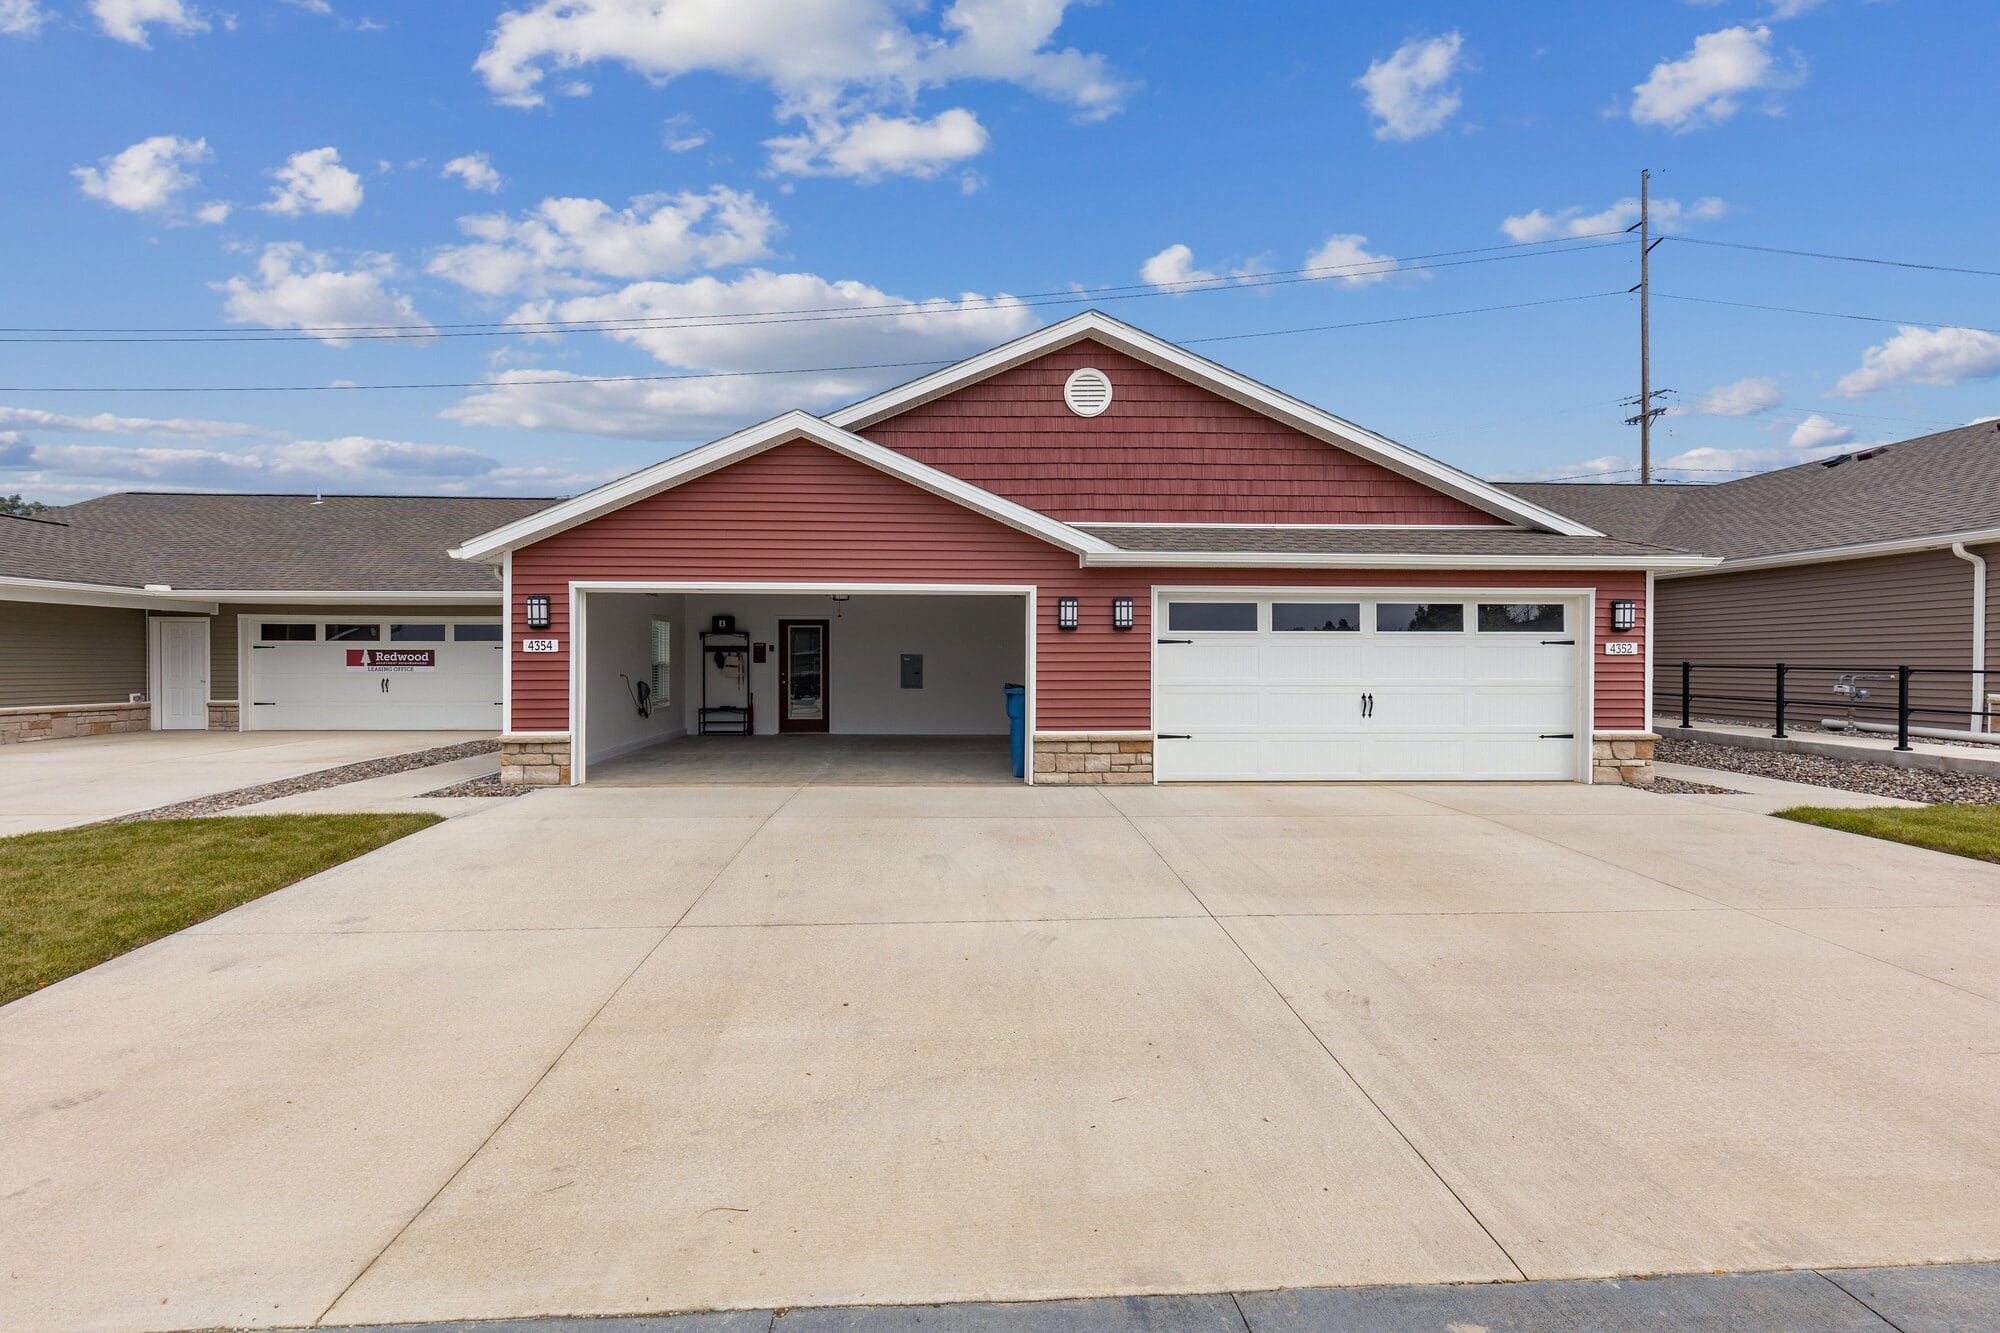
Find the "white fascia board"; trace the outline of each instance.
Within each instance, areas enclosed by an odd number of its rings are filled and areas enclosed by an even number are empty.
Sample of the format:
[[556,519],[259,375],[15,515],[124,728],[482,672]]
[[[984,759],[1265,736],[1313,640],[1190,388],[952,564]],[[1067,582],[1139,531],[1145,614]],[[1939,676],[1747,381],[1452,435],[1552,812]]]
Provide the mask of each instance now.
[[414,591],[297,591],[259,589],[255,590],[200,590],[182,594],[217,603],[327,605],[347,604],[368,605],[444,605],[474,603],[500,603],[503,595],[499,589],[457,592],[430,590]]
[[1064,523],[800,411],[793,411],[680,455],[471,540],[448,552],[457,559],[494,561],[503,553],[545,538],[797,438],[807,440],[1077,554],[1115,549],[1111,544]]
[[1661,578],[1677,578],[1696,573],[1724,574],[1811,564],[1874,558],[1949,549],[1955,542],[1973,546],[2000,542],[2000,527],[1891,540],[1735,559],[1722,559],[1706,569],[1662,573]]
[[1358,522],[1350,523],[1221,522],[1203,523],[1159,521],[1093,521],[1075,525],[1087,532],[1103,529],[1138,529],[1176,531],[1399,531],[1422,532],[1448,531],[1491,532],[1531,530],[1517,524],[1403,524]]
[[168,594],[114,586],[0,576],[0,601],[12,601],[81,606],[95,606],[213,614],[219,609],[207,594],[178,592]]
[[1086,555],[1081,559],[1084,567],[1358,569],[1541,570],[1702,570],[1719,563],[1714,557],[1675,555],[1573,555],[1565,556],[1359,553],[1229,553],[1147,552],[1122,550],[1106,555]]
[[1528,526],[1574,536],[1597,536],[1605,534],[1517,496],[1098,311],[1087,311],[984,353],[829,414],[827,420],[843,429],[859,430],[912,407],[1086,337],[1095,338],[1149,364],[1195,382],[1223,396],[1486,511]]

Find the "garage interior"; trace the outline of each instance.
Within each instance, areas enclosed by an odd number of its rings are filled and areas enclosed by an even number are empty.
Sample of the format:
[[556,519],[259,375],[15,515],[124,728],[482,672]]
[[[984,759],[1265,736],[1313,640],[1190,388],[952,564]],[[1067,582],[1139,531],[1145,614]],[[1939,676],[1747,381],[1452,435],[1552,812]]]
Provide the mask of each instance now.
[[579,592],[580,780],[596,785],[645,786],[704,783],[869,785],[911,783],[978,784],[1015,782],[1005,688],[1027,681],[1027,599],[1019,594],[619,590]]

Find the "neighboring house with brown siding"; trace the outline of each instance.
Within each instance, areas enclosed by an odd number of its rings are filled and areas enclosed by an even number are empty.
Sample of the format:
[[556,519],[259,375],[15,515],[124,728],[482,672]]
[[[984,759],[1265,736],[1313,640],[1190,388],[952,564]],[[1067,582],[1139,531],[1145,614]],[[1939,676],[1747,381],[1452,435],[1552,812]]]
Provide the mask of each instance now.
[[[500,581],[488,571],[448,558],[446,548],[467,536],[544,508],[546,499],[122,493],[26,517],[0,516],[0,743],[151,729],[278,729],[327,727],[498,730],[501,708]],[[350,650],[408,647],[424,665],[394,672],[347,668]]]
[[[1788,724],[1807,724],[1847,713],[1836,670],[1887,672],[1901,666],[1950,669],[1957,674],[1919,672],[1911,680],[1916,725],[1955,730],[2000,730],[1985,724],[1986,695],[2000,695],[2000,674],[1975,678],[1972,668],[2000,673],[2000,645],[1989,632],[2000,575],[2000,424],[1983,423],[1715,485],[1513,484],[1508,489],[1618,535],[1725,557],[1713,570],[1659,574],[1654,602],[1654,700],[1659,722],[1678,721],[1683,662],[1757,664],[1757,671],[1697,666],[1691,676],[1695,695],[1775,695],[1776,663],[1787,663]],[[1772,715],[1767,703],[1696,697],[1694,716],[1765,723]],[[1875,708],[1857,710],[1859,720],[1893,724],[1896,683],[1867,681]]]

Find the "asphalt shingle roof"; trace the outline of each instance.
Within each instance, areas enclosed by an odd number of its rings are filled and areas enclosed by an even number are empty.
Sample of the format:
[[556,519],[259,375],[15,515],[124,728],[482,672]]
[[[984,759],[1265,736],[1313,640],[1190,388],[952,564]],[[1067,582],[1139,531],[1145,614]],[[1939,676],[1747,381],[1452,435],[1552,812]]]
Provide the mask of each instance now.
[[538,511],[553,501],[534,498],[334,496],[154,493],[119,493],[48,512],[42,522],[18,520],[0,523],[0,575],[134,587],[160,583],[184,590],[495,592],[498,572],[482,564],[452,560],[446,551],[466,539]]
[[1835,467],[1815,462],[1712,485],[1508,484],[1505,490],[1617,536],[1661,543],[1727,559],[1742,559],[2000,527],[2000,423],[1984,422],[1898,443],[1861,449]]

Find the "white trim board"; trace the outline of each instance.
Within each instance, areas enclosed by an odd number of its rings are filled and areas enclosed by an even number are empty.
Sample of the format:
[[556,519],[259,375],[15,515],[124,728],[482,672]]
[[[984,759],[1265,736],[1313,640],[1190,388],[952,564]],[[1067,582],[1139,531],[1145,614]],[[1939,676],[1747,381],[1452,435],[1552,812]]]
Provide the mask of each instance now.
[[1713,557],[1679,555],[1621,556],[1599,555],[1516,556],[1449,554],[1243,552],[1229,553],[1151,552],[1119,550],[1108,554],[1089,553],[1080,559],[1084,567],[1167,568],[1322,569],[1450,570],[1469,574],[1489,570],[1516,571],[1708,570],[1719,562]]
[[660,463],[465,542],[448,553],[456,559],[492,561],[502,553],[539,541],[783,444],[806,440],[1061,548],[1078,554],[1117,549],[1106,541],[800,411],[795,410]]
[[1912,554],[1933,550],[1948,550],[1955,542],[1973,546],[2000,543],[2000,527],[1879,541],[1762,556],[1715,560],[1706,569],[1662,574],[1661,578],[1681,578],[1696,573],[1726,574],[1817,563],[1826,563]]
[[859,430],[972,383],[1084,339],[1092,339],[1284,423],[1490,513],[1527,526],[1575,536],[1601,535],[1597,530],[1532,503],[1419,452],[1281,392],[1096,310],[1090,310],[832,413],[826,418],[839,428]]

